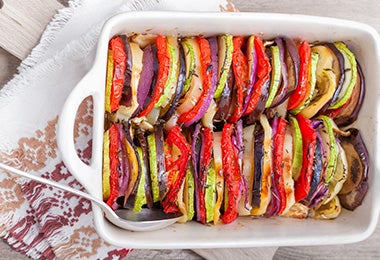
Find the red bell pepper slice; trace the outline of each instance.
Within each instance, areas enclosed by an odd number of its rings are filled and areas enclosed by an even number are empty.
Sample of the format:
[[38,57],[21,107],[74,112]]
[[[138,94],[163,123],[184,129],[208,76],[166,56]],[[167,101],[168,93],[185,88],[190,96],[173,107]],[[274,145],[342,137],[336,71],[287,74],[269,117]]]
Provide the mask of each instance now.
[[295,108],[299,106],[304,99],[305,99],[308,82],[308,72],[309,66],[311,59],[311,49],[309,44],[305,41],[303,41],[299,49],[300,61],[299,80],[296,88],[294,92],[290,95],[287,109],[290,110]]
[[228,120],[230,123],[234,123],[238,121],[242,115],[243,111],[243,107],[244,93],[246,93],[249,82],[249,75],[248,60],[241,49],[244,43],[244,36],[238,36],[233,38],[233,46],[232,65],[235,78],[235,84],[237,99],[236,97],[236,102],[233,113]]
[[351,99],[351,97],[346,101],[347,102],[340,107],[335,109],[329,109],[325,111],[327,112],[323,113],[331,118],[334,118],[338,116],[346,106],[350,103]]
[[197,37],[198,42],[200,51],[201,68],[203,81],[203,88],[201,96],[196,104],[191,110],[180,115],[178,119],[179,124],[188,122],[192,119],[199,114],[200,109],[202,108],[205,101],[209,95],[212,87],[212,69],[210,69],[211,61],[211,54],[210,45],[207,39],[201,37]]
[[144,110],[140,112],[140,117],[146,116],[150,113],[154,106],[159,100],[164,90],[165,85],[169,74],[170,66],[170,55],[168,49],[166,37],[159,34],[156,39],[157,53],[157,57],[159,65],[158,70],[157,76],[156,87],[150,102]]
[[167,167],[167,171],[176,178],[172,178],[170,188],[162,202],[164,212],[169,213],[178,212],[178,207],[176,204],[178,194],[180,190],[182,184],[186,175],[186,167],[191,154],[191,150],[190,146],[187,142],[185,137],[181,134],[181,130],[179,126],[174,126],[169,132],[167,137],[166,142],[169,146],[175,145],[181,152],[180,156],[172,162],[171,167]]
[[112,85],[111,89],[110,102],[110,108],[112,113],[117,110],[119,106],[120,100],[121,100],[125,77],[126,63],[126,58],[127,60],[126,54],[122,40],[120,36],[110,39],[109,48],[113,51],[114,67]]
[[313,170],[313,164],[316,142],[316,131],[312,128],[310,120],[300,114],[296,116],[300,129],[302,135],[303,157],[301,172],[299,177],[295,183],[295,201],[298,202],[306,197],[309,193],[312,176]]
[[228,200],[227,207],[224,213],[221,217],[222,221],[227,224],[235,220],[238,216],[238,204],[240,196],[242,179],[240,168],[238,161],[238,157],[232,140],[232,136],[234,131],[234,125],[230,123],[226,123],[223,128],[222,135],[222,159],[223,173],[227,188],[228,192]]
[[287,125],[285,120],[280,116],[277,128],[276,135],[274,136],[273,159],[273,167],[274,181],[274,185],[276,185],[277,190],[279,194],[280,207],[278,213],[281,214],[286,207],[286,196],[284,180],[283,175],[283,156],[285,136],[286,125]]
[[110,169],[110,195],[106,203],[110,206],[114,208],[114,204],[118,196],[119,192],[119,172],[118,170],[120,166],[119,153],[118,148],[119,150],[119,139],[118,130],[116,124],[113,124],[109,129],[109,136],[110,142],[109,147]]
[[265,47],[260,37],[254,37],[254,43],[257,56],[257,76],[256,81],[253,87],[253,92],[248,104],[246,111],[244,112],[244,116],[248,115],[253,112],[257,105],[262,94],[262,90],[267,82],[270,80],[270,75],[272,68],[268,57],[265,51]]

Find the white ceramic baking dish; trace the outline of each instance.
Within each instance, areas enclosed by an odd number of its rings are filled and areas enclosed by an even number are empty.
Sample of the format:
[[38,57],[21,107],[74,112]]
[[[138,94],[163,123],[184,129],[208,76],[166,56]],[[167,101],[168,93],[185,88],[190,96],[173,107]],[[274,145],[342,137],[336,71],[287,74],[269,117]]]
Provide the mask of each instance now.
[[[365,140],[370,155],[369,190],[363,204],[353,212],[344,210],[337,219],[328,221],[308,219],[303,220],[279,217],[254,219],[250,217],[241,218],[230,225],[206,226],[195,222],[184,224],[178,224],[162,230],[151,232],[129,232],[114,226],[105,219],[97,206],[93,204],[93,210],[96,228],[101,237],[112,244],[130,248],[202,248],[307,245],[350,243],[366,239],[375,229],[379,215],[380,201],[379,150],[379,118],[380,82],[379,78],[380,68],[380,42],[378,33],[372,28],[366,25],[350,21],[319,17],[296,15],[261,13],[209,13],[133,12],[115,16],[106,23],[100,36],[95,60],[92,68],[71,93],[60,115],[59,124],[58,143],[65,163],[72,173],[90,193],[98,198],[102,197],[101,181],[102,167],[102,141],[103,135],[106,63],[108,42],[114,35],[122,33],[143,33],[148,31],[152,33],[187,35],[214,35],[225,33],[236,35],[258,34],[267,39],[280,35],[305,39],[310,42],[343,40],[353,50],[363,69],[366,81],[367,93],[356,127],[360,129]],[[88,96],[92,96],[94,103],[93,140],[92,161],[89,166],[83,163],[76,155],[73,140],[73,126],[78,105]]]

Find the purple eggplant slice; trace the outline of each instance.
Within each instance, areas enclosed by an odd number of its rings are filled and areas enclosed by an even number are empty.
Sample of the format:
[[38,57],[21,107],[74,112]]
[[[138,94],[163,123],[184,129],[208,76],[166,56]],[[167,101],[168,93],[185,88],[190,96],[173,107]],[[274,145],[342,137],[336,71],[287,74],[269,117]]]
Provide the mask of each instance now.
[[255,130],[254,135],[254,150],[255,154],[254,159],[254,179],[253,183],[252,200],[252,207],[254,207],[259,208],[260,206],[261,199],[262,173],[264,153],[264,144],[263,146],[264,138],[264,132],[263,128],[259,125],[258,125]]
[[339,194],[340,199],[344,208],[351,210],[353,210],[361,204],[364,198],[368,188],[369,155],[363,140],[358,129],[350,128],[352,129],[347,130],[351,133],[348,137],[340,136],[341,145],[344,150],[346,154],[348,166],[348,174],[347,179],[342,188]]

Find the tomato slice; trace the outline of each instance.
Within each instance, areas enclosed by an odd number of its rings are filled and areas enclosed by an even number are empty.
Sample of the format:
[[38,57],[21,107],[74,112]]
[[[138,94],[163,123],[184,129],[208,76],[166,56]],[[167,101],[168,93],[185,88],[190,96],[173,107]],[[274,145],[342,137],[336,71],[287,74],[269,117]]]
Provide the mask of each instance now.
[[298,84],[294,92],[290,95],[287,109],[290,110],[298,107],[302,102],[304,100],[307,93],[308,81],[308,71],[311,58],[311,49],[309,44],[305,41],[303,41],[300,47],[299,52],[300,58],[300,62],[299,79]]
[[180,152],[180,156],[169,165],[170,167],[167,166],[167,171],[177,177],[171,179],[171,186],[168,192],[162,202],[162,204],[166,213],[178,212],[178,207],[176,203],[179,191],[186,175],[186,167],[191,154],[191,150],[190,146],[187,142],[185,137],[181,133],[181,128],[178,126],[174,126],[169,132],[167,137],[166,142],[168,146],[176,146]]
[[257,58],[257,78],[255,83],[253,87],[253,92],[251,97],[248,103],[246,111],[244,112],[244,116],[250,114],[254,111],[256,107],[259,102],[262,92],[270,78],[270,74],[272,69],[270,63],[269,59],[265,51],[265,47],[263,43],[261,38],[255,37],[254,41]]
[[125,77],[126,61],[126,54],[122,40],[120,36],[110,39],[110,48],[113,52],[113,59],[114,63],[112,84],[110,96],[110,108],[111,112],[117,111],[121,99],[123,90]]
[[107,201],[107,203],[109,206],[114,208],[114,204],[118,196],[119,192],[119,173],[118,169],[120,166],[120,162],[118,152],[119,143],[119,139],[118,130],[116,124],[113,124],[109,129],[109,147],[110,169],[110,195]]
[[302,136],[303,150],[303,158],[301,172],[299,177],[295,183],[295,201],[298,202],[303,199],[308,195],[310,188],[311,181],[313,172],[313,162],[315,150],[316,142],[316,132],[311,126],[311,121],[299,113],[296,117],[301,131]]
[[278,211],[279,216],[282,213],[286,206],[286,196],[284,179],[283,174],[283,156],[285,136],[286,124],[286,120],[281,117],[280,116],[279,120],[276,133],[274,137],[273,158],[273,165],[274,183],[275,184],[279,194],[280,207]]
[[233,38],[233,46],[232,65],[235,78],[236,98],[236,103],[234,107],[233,113],[228,120],[230,123],[234,123],[238,121],[242,115],[243,109],[244,91],[246,93],[249,82],[249,75],[248,60],[242,51],[242,47],[244,43],[244,36],[238,36]]
[[240,166],[238,162],[238,156],[236,150],[232,141],[232,135],[234,131],[234,124],[228,123],[224,125],[222,133],[222,153],[223,173],[226,184],[228,191],[228,198],[227,207],[224,213],[221,217],[222,221],[227,224],[235,220],[238,216],[238,201],[240,197],[242,177],[241,175]]

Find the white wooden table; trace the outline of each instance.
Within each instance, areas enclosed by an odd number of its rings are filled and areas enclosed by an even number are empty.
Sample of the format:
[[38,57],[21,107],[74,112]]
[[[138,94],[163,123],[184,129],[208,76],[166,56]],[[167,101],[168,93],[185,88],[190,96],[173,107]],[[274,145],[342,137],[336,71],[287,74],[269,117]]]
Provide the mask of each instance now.
[[[0,88],[14,74],[20,61],[26,57],[37,43],[45,27],[57,10],[67,5],[67,0],[35,0],[31,1],[21,0],[2,0],[4,5],[0,12]],[[186,250],[135,250],[126,259],[199,259],[203,257],[207,259],[327,259],[380,259],[380,224],[374,234],[367,240],[356,244],[327,246],[303,247],[284,247],[233,249],[223,249],[195,250],[196,253]],[[302,1],[290,0],[277,1],[273,0],[232,0],[240,11],[291,13],[306,14],[341,18],[354,20],[366,23],[380,31],[380,3],[375,0],[364,0],[360,1],[350,0],[324,0],[314,1],[306,0]],[[9,248],[5,243],[0,242],[0,259],[24,259],[25,257]]]

